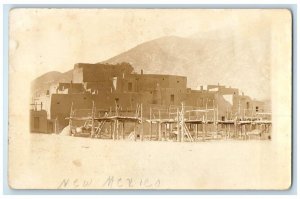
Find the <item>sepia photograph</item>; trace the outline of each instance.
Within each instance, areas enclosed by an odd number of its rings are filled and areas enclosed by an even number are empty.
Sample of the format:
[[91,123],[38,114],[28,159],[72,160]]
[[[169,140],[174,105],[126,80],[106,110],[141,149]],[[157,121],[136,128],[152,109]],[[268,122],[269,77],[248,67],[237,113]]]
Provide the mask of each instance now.
[[8,170],[9,186],[13,189],[76,189],[201,190],[288,190],[292,182],[292,103],[292,14],[286,9],[77,9],[15,8],[9,12],[9,137]]

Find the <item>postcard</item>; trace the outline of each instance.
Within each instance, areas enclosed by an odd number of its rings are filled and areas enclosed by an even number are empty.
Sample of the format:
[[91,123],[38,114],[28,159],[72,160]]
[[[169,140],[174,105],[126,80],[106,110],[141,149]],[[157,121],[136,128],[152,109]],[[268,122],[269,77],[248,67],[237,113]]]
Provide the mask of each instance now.
[[9,12],[9,149],[8,174],[10,187],[14,189],[91,189],[220,190],[286,190],[291,186],[292,138],[292,16],[288,9],[78,9],[14,8]]

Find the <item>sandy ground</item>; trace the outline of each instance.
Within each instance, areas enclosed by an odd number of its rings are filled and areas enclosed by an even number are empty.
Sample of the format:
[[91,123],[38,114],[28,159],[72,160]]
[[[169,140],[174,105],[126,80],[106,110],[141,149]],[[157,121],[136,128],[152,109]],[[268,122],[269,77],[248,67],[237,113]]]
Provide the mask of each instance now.
[[[288,175],[282,175],[284,166],[275,154],[279,151],[273,148],[272,141],[264,140],[243,141],[225,140],[191,143],[163,142],[151,141],[122,141],[104,140],[56,135],[30,134],[27,147],[20,150],[9,148],[12,152],[10,157],[9,174],[10,185],[14,188],[87,189],[166,189],[174,188],[189,189],[259,189],[287,188],[289,186]],[[14,146],[19,144],[14,142]]]

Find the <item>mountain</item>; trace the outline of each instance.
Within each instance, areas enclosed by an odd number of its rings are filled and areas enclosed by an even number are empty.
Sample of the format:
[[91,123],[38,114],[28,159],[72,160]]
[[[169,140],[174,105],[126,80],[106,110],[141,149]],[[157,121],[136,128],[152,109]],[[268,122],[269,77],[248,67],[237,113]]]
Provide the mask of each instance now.
[[48,90],[51,84],[54,84],[60,82],[69,82],[72,80],[72,76],[73,70],[71,70],[64,73],[53,71],[46,73],[33,80],[31,84],[31,90],[35,93],[43,93],[47,90]]
[[[145,73],[182,75],[188,77],[188,86],[195,89],[202,85],[215,84],[219,83],[228,86],[236,87],[243,90],[248,95],[255,98],[266,99],[269,95],[270,85],[269,72],[269,51],[268,34],[260,35],[252,35],[246,38],[229,31],[224,32],[217,31],[211,32],[203,33],[186,38],[174,36],[163,37],[153,40],[145,42],[127,51],[100,63],[114,63],[127,62],[134,66],[136,73],[143,69]],[[33,84],[35,89],[42,89],[52,83],[58,81],[71,81],[72,75],[72,70],[65,73],[51,72],[44,75],[36,79]]]
[[106,63],[117,63],[123,61],[131,64],[135,68],[136,72],[140,71],[142,69],[147,73],[162,73],[169,74],[186,75],[187,68],[191,70],[193,66],[189,63],[196,58],[195,57],[202,55],[202,51],[201,46],[196,43],[192,40],[185,38],[171,36],[169,37],[164,37],[154,40],[143,43],[128,51],[114,57],[103,62]]
[[[143,68],[144,73],[160,73],[188,76],[188,86],[194,88],[199,88],[200,85],[217,84],[219,83],[228,86],[237,87],[252,97],[263,99],[268,98],[270,88],[269,69],[269,50],[267,41],[260,41],[266,39],[256,40],[262,35],[255,35],[246,39],[242,38],[233,34],[224,34],[221,32],[217,32],[199,35],[198,37],[183,38],[174,36],[168,37],[164,37],[143,43],[123,53],[104,61],[106,63],[128,62],[134,67],[137,73]],[[258,57],[256,52],[260,52]]]

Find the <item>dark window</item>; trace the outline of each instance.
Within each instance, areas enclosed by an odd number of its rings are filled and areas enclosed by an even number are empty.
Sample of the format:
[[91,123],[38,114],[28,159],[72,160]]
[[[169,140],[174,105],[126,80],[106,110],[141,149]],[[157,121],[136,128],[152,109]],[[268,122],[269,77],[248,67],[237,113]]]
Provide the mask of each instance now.
[[249,109],[250,107],[250,103],[248,101],[246,104],[247,108],[245,109]]
[[174,103],[175,97],[173,93],[170,97],[171,102]]
[[57,102],[57,104],[60,104],[60,102]]
[[132,91],[132,82],[129,82],[128,85],[128,91]]
[[179,83],[179,81],[176,82]]
[[258,112],[259,111],[259,107],[257,105],[256,107],[256,112]]
[[34,129],[39,129],[39,117],[34,117]]
[[119,98],[115,98],[115,102],[118,103],[119,102]]
[[225,116],[222,116],[221,119],[223,121],[225,121]]

